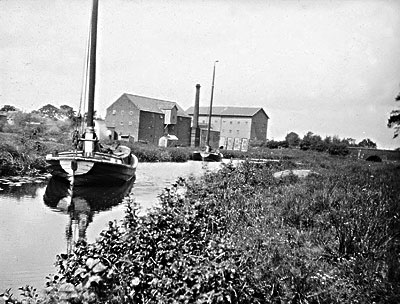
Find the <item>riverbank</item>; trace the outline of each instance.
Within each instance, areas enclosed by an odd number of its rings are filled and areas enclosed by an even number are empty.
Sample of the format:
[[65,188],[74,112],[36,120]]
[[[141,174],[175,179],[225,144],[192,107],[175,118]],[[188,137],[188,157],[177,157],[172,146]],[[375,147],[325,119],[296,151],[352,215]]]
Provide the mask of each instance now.
[[[60,253],[58,260],[59,273],[48,281],[45,298],[37,303],[147,303],[349,303],[396,303],[400,301],[399,234],[400,166],[392,164],[356,162],[342,158],[315,157],[314,161],[305,159],[301,165],[291,161],[275,163],[244,163],[236,167],[228,166],[218,172],[207,174],[199,180],[181,180],[163,193],[161,206],[143,218],[136,214],[134,202],[128,208],[123,226],[110,223],[109,229],[103,232],[94,244],[78,243],[71,257]],[[273,178],[273,173],[285,169],[293,169],[302,166],[319,173],[302,179],[292,175],[279,179]],[[27,294],[35,295],[31,289]]]
[[[46,168],[45,155],[57,151],[63,151],[71,149],[72,145],[70,141],[61,137],[59,141],[49,137],[36,137],[21,135],[13,133],[4,133],[0,132],[0,177],[13,176],[34,176],[41,175],[46,173]],[[158,147],[153,145],[140,143],[123,142],[120,144],[126,144],[138,158],[140,162],[185,162],[191,159],[194,148],[186,147]],[[290,150],[286,151],[261,151],[255,150],[246,153],[235,151],[223,151],[228,159],[235,158],[239,159],[252,158],[289,159],[299,157],[295,155],[303,156],[303,151]],[[106,141],[105,144],[113,145],[116,142]]]

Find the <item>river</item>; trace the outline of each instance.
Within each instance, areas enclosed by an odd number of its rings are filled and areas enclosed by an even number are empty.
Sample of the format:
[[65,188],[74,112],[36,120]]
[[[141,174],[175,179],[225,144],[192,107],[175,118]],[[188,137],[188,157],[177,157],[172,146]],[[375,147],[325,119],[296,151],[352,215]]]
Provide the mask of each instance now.
[[[41,182],[16,184],[10,185],[0,183],[0,294],[7,288],[13,288],[14,294],[18,294],[17,289],[22,286],[32,285],[39,289],[43,288],[47,275],[55,273],[54,261],[56,255],[67,251],[69,244],[68,240],[76,240],[78,236],[86,237],[88,242],[93,242],[102,230],[106,228],[110,220],[121,220],[124,216],[126,205],[121,197],[127,194],[133,196],[143,212],[150,208],[158,202],[158,196],[164,188],[168,187],[180,177],[199,176],[207,170],[215,170],[220,167],[220,163],[206,163],[190,161],[185,163],[140,163],[137,169],[137,178],[135,184],[128,186],[124,189],[110,190],[104,189],[86,189],[82,195],[74,198],[74,213],[67,209],[68,202],[64,202],[62,198],[63,187],[51,180]],[[117,191],[111,194],[113,201],[105,201],[107,195],[106,191]]]

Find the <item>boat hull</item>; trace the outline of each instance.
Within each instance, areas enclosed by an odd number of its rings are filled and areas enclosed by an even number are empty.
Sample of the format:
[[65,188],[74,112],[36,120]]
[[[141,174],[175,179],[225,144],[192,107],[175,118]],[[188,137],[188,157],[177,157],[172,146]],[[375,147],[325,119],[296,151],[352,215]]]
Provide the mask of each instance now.
[[119,163],[113,158],[108,159],[100,154],[98,157],[70,156],[50,156],[46,158],[48,164],[47,171],[53,176],[60,179],[66,180],[77,186],[94,185],[106,185],[110,186],[122,184],[136,178],[136,171],[137,159],[133,156],[136,159],[130,164]]
[[196,151],[192,153],[192,159],[196,161],[216,162],[221,162],[223,157],[224,156],[220,153],[212,152],[200,152]]

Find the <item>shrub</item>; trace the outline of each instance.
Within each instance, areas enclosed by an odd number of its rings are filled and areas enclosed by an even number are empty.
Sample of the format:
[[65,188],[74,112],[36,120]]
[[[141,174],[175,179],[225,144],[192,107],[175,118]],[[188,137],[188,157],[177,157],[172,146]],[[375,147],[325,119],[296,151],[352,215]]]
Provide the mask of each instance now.
[[171,156],[171,160],[175,162],[186,162],[189,158],[190,153],[187,149],[181,148],[169,148],[169,152]]
[[328,153],[332,155],[345,156],[349,154],[350,152],[346,144],[340,143],[334,143],[330,144],[328,149]]

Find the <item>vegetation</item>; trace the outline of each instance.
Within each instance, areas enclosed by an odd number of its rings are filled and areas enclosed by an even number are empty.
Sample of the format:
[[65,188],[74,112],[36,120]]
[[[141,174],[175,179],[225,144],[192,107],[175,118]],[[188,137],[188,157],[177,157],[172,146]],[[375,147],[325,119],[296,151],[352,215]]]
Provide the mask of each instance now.
[[[94,244],[79,242],[71,255],[58,255],[58,274],[48,279],[45,296],[39,296],[30,286],[22,288],[26,301],[36,299],[34,303],[305,303],[398,303],[400,299],[400,207],[398,203],[400,196],[400,167],[394,165],[358,163],[320,153],[311,154],[302,162],[319,174],[302,179],[292,176],[282,179],[273,179],[272,173],[282,169],[298,167],[297,162],[285,161],[268,165],[245,162],[237,167],[228,166],[216,173],[208,173],[200,180],[180,180],[161,195],[161,206],[144,217],[137,216],[135,204],[130,203],[123,224],[111,223]],[[10,303],[18,303],[7,291],[4,295]]]
[[270,149],[287,148],[299,148],[302,150],[312,150],[320,152],[326,152],[332,155],[338,155],[345,156],[349,154],[349,147],[377,148],[377,145],[369,138],[361,140],[357,145],[354,139],[350,138],[341,139],[337,136],[331,137],[327,136],[323,140],[321,136],[319,136],[310,131],[306,133],[301,140],[297,133],[293,132],[288,133],[284,141],[279,141],[272,140],[262,141],[255,141],[251,142],[251,147],[266,148]]
[[[396,138],[400,133],[400,109],[396,109],[392,111],[391,112],[388,121],[387,126],[390,128],[394,128],[394,138]],[[400,93],[396,96],[395,101],[400,101]]]
[[21,176],[26,175],[33,175],[45,173],[45,169],[46,165],[44,157],[47,153],[50,153],[55,150],[62,150],[65,146],[56,142],[48,141],[42,141],[34,139],[26,135],[0,133],[0,176],[13,176],[17,175]]

